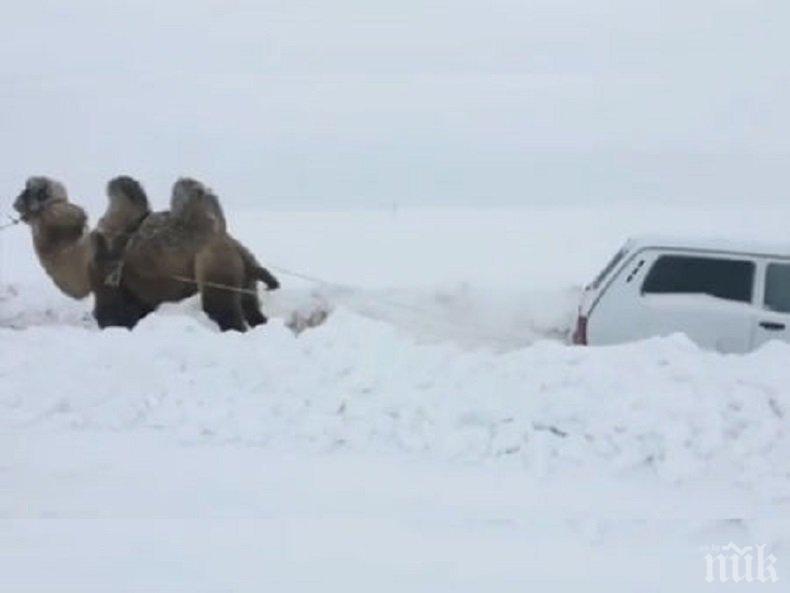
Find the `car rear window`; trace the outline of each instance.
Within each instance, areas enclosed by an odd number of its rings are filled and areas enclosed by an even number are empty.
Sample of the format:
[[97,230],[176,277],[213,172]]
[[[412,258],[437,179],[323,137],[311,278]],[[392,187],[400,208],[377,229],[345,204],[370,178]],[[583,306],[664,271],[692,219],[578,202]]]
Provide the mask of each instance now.
[[642,294],[704,294],[733,301],[750,302],[752,297],[755,264],[750,261],[707,257],[672,255],[665,255],[658,258],[648,274],[642,287]]
[[784,313],[790,313],[790,264],[785,264],[771,263],[767,266],[764,302],[765,307],[772,311]]

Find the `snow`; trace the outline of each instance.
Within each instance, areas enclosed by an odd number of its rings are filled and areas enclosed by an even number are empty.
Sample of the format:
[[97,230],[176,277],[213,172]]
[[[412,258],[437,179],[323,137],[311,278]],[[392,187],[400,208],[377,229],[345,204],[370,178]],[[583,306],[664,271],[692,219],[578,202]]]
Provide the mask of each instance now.
[[115,329],[99,333],[81,328],[61,328],[55,341],[50,327],[3,331],[5,357],[3,363],[5,420],[13,425],[101,431],[164,430],[188,441],[234,443],[280,449],[376,451],[424,455],[444,461],[484,462],[498,460],[538,476],[586,469],[607,474],[646,468],[665,481],[683,481],[710,471],[714,477],[759,487],[757,494],[790,495],[783,459],[790,451],[783,428],[790,401],[784,394],[784,374],[773,371],[789,353],[785,345],[774,345],[748,357],[731,359],[700,351],[682,336],[614,348],[580,349],[546,341],[507,354],[487,351],[465,352],[453,345],[417,345],[388,325],[340,310],[325,325],[296,337],[278,321],[261,333],[222,336],[222,348],[217,349],[217,336],[204,322],[178,316],[151,316],[133,333]]
[[[560,481],[537,484],[517,472],[503,472],[488,468],[443,467],[425,463],[340,454],[309,456],[274,453],[259,447],[182,445],[177,447],[161,436],[135,433],[103,434],[98,448],[95,433],[76,433],[66,438],[34,432],[10,442],[14,457],[14,498],[0,491],[3,511],[10,506],[15,518],[3,521],[0,543],[4,551],[0,581],[6,590],[121,591],[258,591],[264,588],[293,591],[331,590],[442,591],[518,590],[529,584],[550,586],[554,591],[637,590],[646,583],[693,583],[695,591],[701,579],[699,543],[715,538],[765,537],[764,519],[751,520],[748,533],[737,521],[722,525],[714,518],[734,510],[732,505],[708,498],[693,503],[694,519],[707,527],[691,529],[679,506],[687,512],[699,491],[655,488],[656,501],[644,502],[641,489],[621,482],[616,491],[590,478],[581,498],[572,483]],[[597,514],[595,509],[617,507],[617,512]]]
[[[676,227],[677,211],[634,212],[622,205],[612,220],[591,227],[586,209],[431,210],[318,212],[231,211],[232,228],[267,262],[325,280],[317,283],[282,274],[284,290],[264,297],[271,324],[247,334],[219,334],[194,301],[165,307],[134,330],[97,330],[90,318],[90,303],[70,301],[55,291],[33,257],[26,228],[3,233],[2,358],[0,362],[0,447],[7,452],[0,467],[0,516],[2,520],[0,584],[11,590],[51,590],[54,574],[63,590],[254,591],[266,586],[288,590],[498,590],[549,582],[554,590],[631,590],[648,581],[663,591],[697,591],[703,581],[705,545],[766,543],[785,563],[790,493],[788,344],[772,343],[747,356],[726,356],[700,350],[682,335],[614,347],[577,349],[565,341],[582,284],[595,275],[626,236],[618,227]],[[682,219],[690,231],[715,226],[734,235],[745,219],[721,208],[717,216],[688,210]],[[285,323],[294,312],[308,313],[318,306],[333,310],[325,323],[295,336]],[[759,236],[779,235],[768,218]]]

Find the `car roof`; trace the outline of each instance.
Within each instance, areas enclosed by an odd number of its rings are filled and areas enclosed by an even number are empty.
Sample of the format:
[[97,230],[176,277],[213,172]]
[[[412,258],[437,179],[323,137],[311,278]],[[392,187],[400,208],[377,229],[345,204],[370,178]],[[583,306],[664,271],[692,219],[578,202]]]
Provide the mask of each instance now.
[[745,239],[726,237],[687,237],[667,235],[647,235],[634,237],[628,240],[626,247],[629,251],[650,248],[681,250],[708,251],[725,253],[764,256],[790,257],[790,243],[753,241]]

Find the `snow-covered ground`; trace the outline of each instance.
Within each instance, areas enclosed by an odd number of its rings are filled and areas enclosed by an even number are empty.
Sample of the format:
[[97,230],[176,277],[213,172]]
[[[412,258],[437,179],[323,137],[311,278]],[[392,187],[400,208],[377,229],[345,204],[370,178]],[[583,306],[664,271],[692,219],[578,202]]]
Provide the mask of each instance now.
[[[77,591],[460,590],[697,591],[706,588],[704,554],[708,546],[767,544],[776,556],[781,588],[790,562],[790,440],[786,426],[790,405],[790,346],[773,343],[748,356],[725,356],[699,350],[682,336],[608,348],[575,348],[564,344],[579,290],[629,234],[651,231],[780,239],[790,208],[773,204],[750,216],[740,208],[611,205],[605,217],[595,208],[437,209],[290,212],[255,209],[229,211],[233,229],[266,263],[331,282],[325,285],[282,274],[284,289],[267,297],[270,325],[243,335],[217,333],[191,300],[148,317],[134,332],[95,329],[89,315],[90,303],[69,301],[51,286],[32,255],[27,228],[2,232],[0,411],[0,586],[13,591]],[[328,322],[296,337],[284,324],[291,314],[331,306]]]

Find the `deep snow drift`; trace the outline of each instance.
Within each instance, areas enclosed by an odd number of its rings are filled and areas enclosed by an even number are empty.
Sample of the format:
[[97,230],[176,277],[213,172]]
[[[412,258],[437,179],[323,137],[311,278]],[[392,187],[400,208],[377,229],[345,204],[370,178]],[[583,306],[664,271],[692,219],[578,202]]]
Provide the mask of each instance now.
[[148,428],[166,432],[190,442],[236,443],[283,449],[378,451],[427,455],[444,460],[506,462],[516,470],[540,476],[580,471],[609,475],[645,471],[671,483],[704,477],[753,490],[758,496],[774,501],[790,497],[790,442],[784,426],[790,409],[786,364],[790,346],[775,343],[747,357],[726,357],[701,351],[681,336],[618,347],[582,349],[546,342],[506,354],[487,351],[464,352],[454,345],[418,345],[392,327],[340,310],[325,325],[296,337],[279,322],[247,335],[218,335],[205,323],[180,316],[151,316],[134,332],[115,330],[96,332],[80,328],[37,328],[0,331],[3,420],[5,426],[114,431]]
[[703,582],[705,545],[766,544],[783,560],[789,531],[787,503],[790,498],[787,367],[790,346],[775,344],[747,357],[728,357],[702,352],[681,336],[621,347],[582,349],[547,341],[505,354],[483,349],[465,351],[455,344],[415,344],[413,338],[386,324],[338,309],[327,324],[296,337],[278,320],[265,330],[243,335],[219,335],[205,321],[178,314],[151,316],[136,331],[41,327],[0,331],[4,355],[0,361],[0,442],[7,456],[0,470],[0,514],[4,527],[0,583],[12,590],[51,590],[53,583],[84,592],[167,586],[170,590],[255,591],[266,585],[293,590],[367,590],[482,590],[550,581],[553,590],[633,590],[648,581],[663,591],[697,591]]

